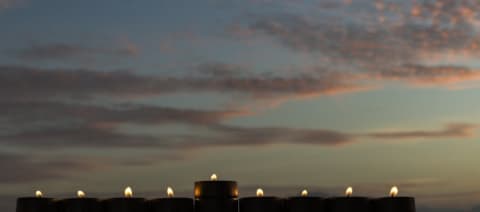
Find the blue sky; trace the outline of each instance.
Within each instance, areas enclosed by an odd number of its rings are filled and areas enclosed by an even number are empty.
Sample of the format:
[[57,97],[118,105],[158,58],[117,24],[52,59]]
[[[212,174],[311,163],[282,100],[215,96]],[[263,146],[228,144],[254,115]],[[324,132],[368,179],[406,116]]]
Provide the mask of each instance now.
[[341,195],[345,187],[352,185],[358,195],[384,196],[392,185],[399,185],[401,195],[415,196],[421,211],[475,211],[479,202],[478,137],[480,106],[478,56],[480,52],[478,1],[422,0],[401,1],[397,0],[327,0],[161,1],[104,1],[0,0],[0,104],[3,111],[0,117],[0,168],[9,171],[0,176],[4,208],[13,210],[15,197],[29,195],[38,188],[51,196],[68,197],[80,188],[89,194],[104,197],[120,194],[125,186],[131,185],[139,196],[156,197],[164,195],[165,186],[174,186],[179,194],[191,195],[193,181],[206,178],[214,172],[225,178],[238,180],[242,188],[241,195],[253,194],[257,186],[265,187],[264,192],[282,196],[294,195],[306,186],[313,193],[325,196]]

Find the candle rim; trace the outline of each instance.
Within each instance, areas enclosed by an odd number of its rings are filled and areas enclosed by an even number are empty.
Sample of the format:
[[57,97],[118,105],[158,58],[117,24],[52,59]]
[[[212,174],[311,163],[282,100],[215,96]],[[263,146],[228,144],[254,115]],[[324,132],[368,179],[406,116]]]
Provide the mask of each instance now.
[[131,201],[135,200],[139,201],[138,200],[146,201],[147,199],[143,197],[115,197],[111,198],[103,199],[100,201],[105,202],[116,200],[127,200],[127,201],[131,200]]
[[58,202],[67,201],[83,201],[81,200],[86,201],[96,201],[101,202],[101,199],[93,197],[81,197],[83,198],[75,197],[70,197],[72,198],[68,198],[57,200]]
[[388,196],[383,196],[385,197],[371,198],[374,200],[390,199],[416,199],[412,196],[394,196],[396,197]]
[[287,199],[318,199],[323,200],[327,199],[327,198],[320,196],[289,196],[291,197],[287,197]]
[[281,200],[285,199],[285,198],[274,196],[259,196],[261,197],[255,196],[247,196],[249,197],[244,197],[240,198],[240,201],[244,200],[255,199],[265,199],[270,200],[277,199]]
[[373,199],[365,196],[334,196],[332,197],[328,197],[325,199],[329,200],[344,199],[364,199],[368,200]]
[[47,197],[40,197],[30,196],[26,196],[24,197],[18,197],[17,200],[28,200],[32,199],[41,200],[55,200],[55,198]]
[[194,200],[193,198],[187,197],[158,197],[160,198],[156,198],[148,200],[147,201],[149,202],[164,201],[173,200],[171,199],[176,200],[188,200],[193,202]]
[[233,183],[237,184],[237,181],[231,180],[202,180],[200,181],[195,181],[195,184],[200,183],[220,183],[218,182],[223,183]]

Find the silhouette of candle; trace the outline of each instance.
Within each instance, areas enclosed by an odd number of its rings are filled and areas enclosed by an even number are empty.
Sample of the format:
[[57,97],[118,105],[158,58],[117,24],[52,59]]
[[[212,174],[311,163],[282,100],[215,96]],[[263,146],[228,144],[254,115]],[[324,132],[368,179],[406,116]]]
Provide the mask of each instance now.
[[284,207],[284,201],[283,199],[271,196],[264,196],[264,192],[262,188],[258,188],[256,192],[256,196],[255,197],[251,197],[241,198],[240,201],[240,211],[243,212],[278,212],[283,211]]
[[348,187],[345,191],[345,196],[343,197],[335,197],[327,199],[327,211],[332,212],[369,212],[370,210],[370,202],[368,198],[364,197],[358,197],[352,196],[353,194],[353,189],[352,187]]
[[131,187],[127,187],[124,191],[124,197],[108,199],[103,201],[104,209],[105,212],[139,212],[144,211],[145,207],[145,199],[141,198],[134,198],[133,195],[133,191]]
[[394,186],[390,189],[390,192],[389,197],[386,197],[373,200],[373,211],[376,212],[416,212],[415,201],[413,197],[399,197],[397,196],[399,192],[398,187]]
[[43,193],[41,191],[37,190],[35,193],[35,197],[22,197],[17,199],[17,201],[16,212],[53,212],[56,210],[55,209],[52,198],[47,198],[43,197]]
[[87,198],[85,192],[81,191],[83,190],[78,190],[77,193],[77,197],[75,198],[66,199],[62,200],[57,203],[59,211],[60,212],[101,212],[101,206],[99,200],[95,198]]
[[288,198],[286,205],[287,212],[325,212],[325,202],[323,198],[319,197],[315,197],[309,196],[308,190],[305,189],[300,192],[300,196],[292,197]]
[[173,188],[169,187],[167,187],[167,196],[166,198],[162,198],[156,199],[149,201],[149,211],[152,212],[194,212],[193,199],[189,198],[178,197],[174,197],[174,192]]
[[233,181],[218,180],[218,176],[216,174],[212,174],[209,181],[199,181],[195,182],[194,190],[195,202],[195,212],[238,212],[238,192],[237,183]]

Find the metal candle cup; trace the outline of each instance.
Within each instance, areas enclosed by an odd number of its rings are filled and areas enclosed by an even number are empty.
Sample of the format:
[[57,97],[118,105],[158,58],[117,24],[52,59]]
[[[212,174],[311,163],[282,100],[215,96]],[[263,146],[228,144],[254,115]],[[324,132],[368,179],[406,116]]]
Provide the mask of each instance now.
[[105,200],[102,202],[103,206],[104,212],[141,212],[145,211],[146,208],[145,199],[141,198],[132,198],[133,194],[130,187],[127,187],[124,193],[125,197],[119,198],[114,198]]
[[195,182],[194,190],[195,202],[195,212],[238,212],[238,187],[236,181],[221,181],[217,180],[217,176],[213,174],[210,181],[201,181]]
[[240,201],[240,211],[243,212],[280,212],[284,211],[285,207],[285,203],[284,199],[279,198],[271,196],[264,196],[264,193],[262,189],[257,189],[256,196],[257,197],[251,197],[241,198]]
[[18,198],[17,201],[16,212],[54,212],[56,209],[54,204],[54,200],[51,198],[44,198],[42,192],[40,191],[36,191],[35,196],[36,197],[28,197]]
[[390,197],[386,197],[372,200],[372,202],[373,212],[416,212],[416,210],[415,201],[413,197],[399,197],[397,196],[398,192],[398,188],[394,185],[391,189],[390,193]]
[[148,201],[148,211],[151,212],[194,212],[194,210],[193,199],[189,198],[174,197],[174,192],[172,188],[168,186],[167,191],[167,198],[161,198]]
[[290,197],[286,202],[286,211],[289,212],[325,212],[326,210],[326,206],[325,201],[323,198],[319,197],[299,196],[301,197]]

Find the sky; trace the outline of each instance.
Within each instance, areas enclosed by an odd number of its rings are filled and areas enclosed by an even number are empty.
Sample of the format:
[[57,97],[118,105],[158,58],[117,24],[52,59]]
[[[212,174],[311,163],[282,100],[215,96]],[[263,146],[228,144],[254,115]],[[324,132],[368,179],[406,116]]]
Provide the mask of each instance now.
[[150,198],[165,196],[165,188],[172,185],[178,195],[192,196],[193,181],[208,179],[211,173],[216,173],[220,179],[238,180],[241,196],[254,195],[256,187],[263,187],[266,195],[295,196],[305,187],[313,194],[326,197],[343,195],[346,187],[352,186],[356,195],[376,197],[386,196],[391,186],[397,185],[402,196],[415,196],[419,212],[436,212],[480,211],[479,127],[480,121],[480,13],[480,1],[472,0],[237,0],[169,1],[91,0],[73,1],[51,0],[0,0],[0,177],[0,206],[7,211],[14,211],[16,197],[32,196],[35,190],[42,190],[46,197],[73,197],[80,188],[89,196],[104,198],[121,195],[125,186],[132,186],[135,195]]

